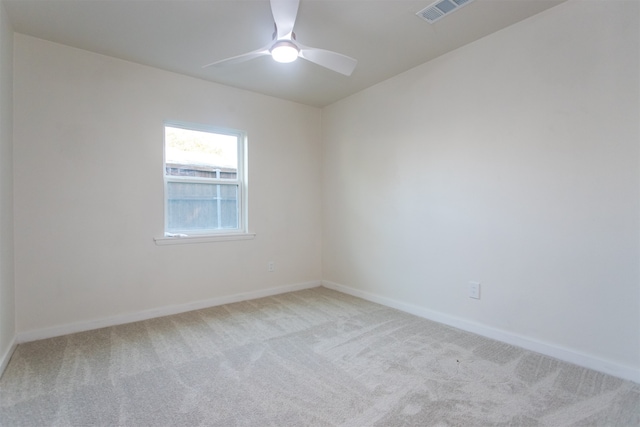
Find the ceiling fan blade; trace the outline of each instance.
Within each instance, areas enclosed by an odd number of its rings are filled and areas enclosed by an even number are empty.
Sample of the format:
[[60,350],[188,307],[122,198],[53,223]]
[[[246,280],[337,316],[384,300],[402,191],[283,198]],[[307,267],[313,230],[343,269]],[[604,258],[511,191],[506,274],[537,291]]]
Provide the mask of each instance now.
[[292,39],[291,34],[293,31],[297,15],[300,0],[271,0],[270,2],[273,16],[277,31],[277,40],[285,38]]
[[270,45],[262,48],[254,51],[232,57],[220,60],[203,66],[202,68],[206,68],[212,66],[222,66],[235,64],[243,62],[254,59],[258,57],[266,55],[270,55]]
[[342,54],[326,50],[302,46],[303,45],[298,44],[300,51],[299,56],[305,59],[316,64],[347,76],[351,75],[357,64],[357,60]]

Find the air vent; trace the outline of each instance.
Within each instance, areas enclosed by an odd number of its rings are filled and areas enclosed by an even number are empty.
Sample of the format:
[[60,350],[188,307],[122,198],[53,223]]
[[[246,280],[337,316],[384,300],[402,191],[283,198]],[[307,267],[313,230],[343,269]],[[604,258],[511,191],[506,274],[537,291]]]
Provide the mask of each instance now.
[[470,3],[474,0],[439,0],[416,13],[416,15],[430,23],[434,23],[443,17],[459,9],[465,5]]

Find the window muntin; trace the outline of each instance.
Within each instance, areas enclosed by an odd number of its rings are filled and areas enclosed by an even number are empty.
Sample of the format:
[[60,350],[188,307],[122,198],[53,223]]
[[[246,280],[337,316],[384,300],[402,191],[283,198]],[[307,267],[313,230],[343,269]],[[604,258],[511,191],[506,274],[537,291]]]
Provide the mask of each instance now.
[[246,232],[246,216],[244,198],[246,192],[244,176],[244,152],[245,136],[242,132],[224,129],[218,129],[202,126],[170,123],[165,125],[164,158],[165,204],[165,236],[222,234]]

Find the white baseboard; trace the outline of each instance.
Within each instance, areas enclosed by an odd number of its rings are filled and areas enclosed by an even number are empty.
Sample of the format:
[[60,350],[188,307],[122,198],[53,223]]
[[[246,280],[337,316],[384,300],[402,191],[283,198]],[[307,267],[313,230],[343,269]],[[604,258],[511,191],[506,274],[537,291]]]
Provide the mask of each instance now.
[[0,360],[0,378],[1,378],[17,346],[16,339],[14,338],[11,343],[5,354],[3,354]]
[[322,286],[405,312],[430,320],[466,331],[552,357],[567,362],[624,379],[640,383],[640,370],[632,367],[601,359],[559,346],[539,341],[523,336],[494,328],[481,324],[392,299],[356,289],[329,281],[322,281]]
[[227,304],[261,298],[289,292],[322,286],[322,281],[314,281],[249,292],[241,293],[178,305],[168,306],[127,314],[75,323],[28,331],[18,333],[14,342],[22,343],[80,332],[129,323],[206,308]]

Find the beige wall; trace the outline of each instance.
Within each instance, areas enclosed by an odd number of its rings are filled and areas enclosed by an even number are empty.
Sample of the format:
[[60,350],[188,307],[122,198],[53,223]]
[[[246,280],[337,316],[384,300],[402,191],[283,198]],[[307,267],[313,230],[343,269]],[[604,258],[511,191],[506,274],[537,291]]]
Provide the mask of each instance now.
[[15,329],[14,285],[13,224],[13,169],[12,158],[13,154],[12,137],[12,105],[13,97],[12,93],[13,63],[13,31],[6,15],[4,5],[0,3],[0,375],[4,363],[8,362],[14,341]]
[[[514,342],[540,343],[539,348],[565,350],[577,361],[601,361],[640,380],[639,177],[639,2],[570,1],[327,107],[323,112],[323,231],[323,279],[335,285],[477,331],[510,338]],[[481,300],[468,298],[468,281],[481,281]]]
[[[15,232],[17,328],[19,333],[87,322],[171,306],[176,306],[244,293],[253,293],[281,286],[304,284],[321,280],[320,151],[321,110],[158,70],[17,34],[15,38]],[[175,120],[246,130],[248,137],[249,179],[249,228],[257,237],[253,240],[162,246],[156,246],[153,239],[163,235],[163,120]],[[276,272],[268,273],[267,262],[275,261]]]
[[[640,271],[639,65],[638,2],[571,1],[321,110],[186,77],[15,34],[14,149],[16,328],[22,334],[112,319],[244,293],[254,294],[283,286],[324,281],[439,320],[518,343],[540,343],[540,350],[570,356],[577,362],[640,379]],[[152,238],[162,235],[162,121],[176,120],[245,129],[249,137],[249,221],[255,240],[156,247]],[[10,50],[5,37],[1,46],[0,115],[0,225],[3,249],[0,261],[0,353],[13,339],[13,278],[11,246],[11,176],[10,86],[6,69]],[[468,281],[482,281],[482,300],[468,299]],[[267,261],[276,261],[276,273],[267,273]],[[3,19],[2,36],[11,33]]]

